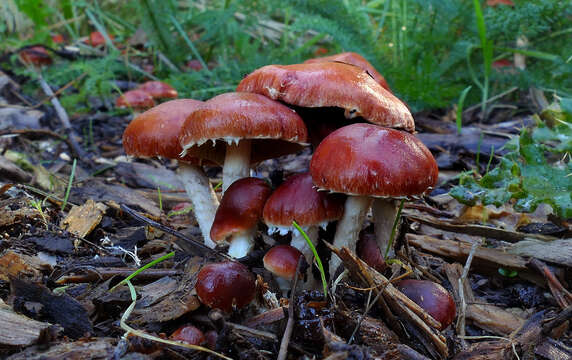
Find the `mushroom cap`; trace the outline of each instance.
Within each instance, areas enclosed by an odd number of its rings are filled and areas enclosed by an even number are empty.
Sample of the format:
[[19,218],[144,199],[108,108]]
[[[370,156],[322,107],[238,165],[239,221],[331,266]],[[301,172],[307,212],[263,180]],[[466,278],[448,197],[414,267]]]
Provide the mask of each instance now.
[[177,98],[178,94],[176,90],[168,84],[160,81],[148,81],[138,86],[137,90],[138,89],[146,92],[151,96],[156,99]]
[[387,90],[391,92],[391,90],[388,85],[385,79],[364,57],[357,53],[353,52],[345,52],[337,54],[323,57],[308,59],[304,63],[331,62],[333,61],[345,63],[352,65],[357,66],[368,72],[370,76],[383,87]]
[[182,149],[178,140],[180,130],[187,116],[201,105],[201,101],[190,99],[180,99],[166,102],[156,106],[137,116],[127,127],[123,134],[123,147],[128,155],[144,157],[152,157],[159,156],[171,159],[178,159],[190,162],[198,163],[199,158],[221,164],[224,160],[224,149],[214,149],[208,144],[192,148],[182,159],[180,156]]
[[359,235],[359,239],[356,245],[356,252],[359,258],[363,260],[365,263],[379,272],[382,272],[388,267],[382,254],[382,251],[379,247],[377,243],[375,234],[367,232],[364,230],[362,230]]
[[248,232],[255,228],[261,218],[264,205],[272,190],[268,184],[263,180],[257,178],[250,177],[240,179],[231,184],[225,192],[217,209],[210,233],[211,239],[216,242],[223,241],[233,235],[240,235]]
[[213,309],[219,309],[228,313],[232,311],[233,307],[241,308],[247,305],[253,300],[256,291],[255,277],[246,266],[237,262],[229,261],[224,262],[213,263],[203,266],[197,276],[197,281],[195,288],[201,302]]
[[22,62],[26,64],[29,64],[37,66],[48,65],[52,65],[52,59],[46,49],[42,46],[32,46],[24,49],[19,52],[19,57]]
[[116,99],[116,107],[120,108],[148,109],[156,105],[152,97],[147,93],[143,91],[136,89],[135,90],[131,90],[124,93]]
[[192,147],[210,141],[223,140],[224,142],[217,142],[214,146],[222,146],[225,142],[230,143],[237,142],[242,139],[252,139],[252,163],[299,151],[308,142],[308,134],[307,129],[302,119],[295,111],[280,103],[267,98],[261,95],[249,93],[226,93],[217,96],[207,101],[198,109],[189,115],[185,122],[179,139],[184,149],[188,149]]
[[385,128],[370,124],[361,123],[350,125],[336,130],[324,139],[316,149],[310,162],[310,171],[314,184],[320,188],[336,192],[354,195],[380,197],[396,197],[420,195],[436,184],[438,175],[438,166],[431,153],[423,143],[413,135],[406,132]]
[[450,293],[439,284],[428,280],[405,279],[397,283],[396,286],[400,291],[430,314],[433,318],[441,323],[441,328],[438,330],[443,330],[453,322],[456,314],[456,308],[455,303]]
[[305,256],[297,249],[289,245],[278,245],[273,247],[267,252],[263,258],[264,267],[276,276],[291,280],[294,278],[299,258]]
[[343,209],[345,197],[335,194],[329,194],[325,192],[320,192],[314,187],[310,173],[294,174],[284,181],[270,196],[266,202],[263,212],[264,222],[270,226],[274,226],[291,227],[294,220],[301,226],[313,226],[340,219],[343,214]]
[[[98,47],[106,44],[105,38],[101,32],[97,31],[94,31],[90,33],[89,40],[89,44],[94,47]],[[115,38],[110,34],[108,34],[108,35],[111,41]]]
[[201,330],[190,324],[187,324],[180,327],[174,332],[171,334],[170,339],[193,345],[200,345],[206,342],[206,339],[204,334]]
[[360,117],[369,122],[379,125],[413,131],[415,127],[413,118],[410,112],[404,104],[390,92],[377,83],[368,73],[360,67],[338,62],[319,62],[289,65],[270,65],[262,67],[245,77],[238,85],[237,91],[244,91],[256,93],[293,105],[303,107],[336,107],[344,109],[346,118],[351,119]]

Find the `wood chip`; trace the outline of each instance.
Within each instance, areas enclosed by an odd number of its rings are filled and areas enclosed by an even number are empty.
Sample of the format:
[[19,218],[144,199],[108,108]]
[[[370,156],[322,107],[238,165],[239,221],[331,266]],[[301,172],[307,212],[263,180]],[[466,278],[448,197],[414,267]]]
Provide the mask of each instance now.
[[0,299],[0,348],[21,347],[26,347],[36,343],[41,336],[43,331],[51,326],[51,324],[34,320],[20,314],[14,312],[12,308]]
[[90,199],[80,206],[73,206],[72,208],[66,217],[62,222],[60,226],[62,229],[67,230],[81,238],[84,238],[94,230],[96,226],[100,223],[107,208],[107,206],[102,203],[97,203]]
[[42,276],[41,270],[44,266],[40,262],[38,258],[22,254],[17,253],[9,249],[0,256],[0,280],[9,281],[9,278],[12,277],[31,280],[32,281],[39,281]]

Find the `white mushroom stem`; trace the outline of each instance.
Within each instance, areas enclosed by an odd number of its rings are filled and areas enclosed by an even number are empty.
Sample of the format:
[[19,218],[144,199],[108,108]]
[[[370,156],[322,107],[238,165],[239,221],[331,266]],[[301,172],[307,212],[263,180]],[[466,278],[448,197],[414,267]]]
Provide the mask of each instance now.
[[251,140],[241,140],[234,144],[233,144],[231,139],[227,145],[223,169],[223,182],[222,186],[223,195],[230,185],[235,181],[242,178],[248,177],[250,174]]
[[[374,224],[374,229],[376,236],[376,241],[381,253],[384,257],[388,248],[392,229],[397,214],[398,208],[393,200],[389,199],[378,198],[374,200],[372,207]],[[394,257],[393,243],[388,253],[388,257]]]
[[[294,229],[292,232],[292,237],[290,245],[296,248],[301,251],[305,258],[308,264],[312,265],[314,255],[311,249],[306,240],[300,232]],[[303,229],[314,246],[317,244],[319,230],[317,226],[309,226]]]
[[[352,251],[355,252],[357,242],[361,228],[372,202],[372,198],[363,196],[348,196],[344,206],[344,214],[338,223],[334,239],[333,246],[340,248],[345,246]],[[330,260],[330,276],[333,276],[336,269],[340,264],[341,260],[337,256],[333,256]]]
[[210,231],[215,215],[219,203],[208,178],[203,171],[203,170],[196,166],[180,162],[179,164],[178,175],[182,182],[193,207],[193,212],[203,236],[205,245],[213,249],[217,245],[210,237]]
[[240,258],[245,256],[249,253],[252,248],[254,244],[253,236],[255,231],[247,231],[247,232],[240,234],[233,235],[229,240],[230,244],[228,251],[228,255],[234,258]]

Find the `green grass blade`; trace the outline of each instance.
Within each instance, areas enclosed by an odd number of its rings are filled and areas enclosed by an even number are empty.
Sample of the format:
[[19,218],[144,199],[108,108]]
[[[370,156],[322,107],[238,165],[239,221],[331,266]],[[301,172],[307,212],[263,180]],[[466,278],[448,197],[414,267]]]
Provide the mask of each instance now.
[[461,92],[458,103],[457,107],[456,118],[457,131],[459,135],[461,133],[462,125],[462,114],[464,106],[464,102],[466,97],[470,90],[471,90],[472,86],[468,86]]
[[397,232],[397,226],[398,226],[401,214],[404,204],[405,199],[402,199],[399,206],[392,228],[388,245],[386,249],[385,250],[384,259],[388,260],[387,259],[389,252],[393,245],[394,240]]
[[121,281],[109,290],[109,293],[113,291],[118,287],[128,282],[136,276],[145,270],[165,260],[174,256],[175,252],[173,251],[159,258],[154,260],[138,269]]
[[68,201],[74,177],[75,177],[76,166],[77,164],[77,159],[74,158],[71,171],[66,190],[62,205],[61,210],[64,211]]
[[324,293],[324,297],[327,297],[327,283],[325,275],[325,271],[322,263],[320,258],[314,245],[309,238],[302,228],[295,222],[297,221],[293,221],[292,223],[295,228],[300,232],[306,241],[311,250],[313,254],[320,272],[321,279],[323,286]]
[[189,48],[193,54],[193,55],[200,63],[202,67],[208,74],[212,74],[203,58],[202,58],[200,54],[184,30],[174,16],[171,15],[170,18],[171,22],[182,37]]

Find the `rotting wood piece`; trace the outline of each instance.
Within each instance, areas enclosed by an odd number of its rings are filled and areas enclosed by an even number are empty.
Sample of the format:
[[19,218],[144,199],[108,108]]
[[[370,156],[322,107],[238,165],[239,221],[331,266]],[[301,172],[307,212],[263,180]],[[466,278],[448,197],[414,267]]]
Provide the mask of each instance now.
[[14,312],[10,306],[6,304],[0,298],[0,350],[2,349],[18,347],[26,347],[35,343],[41,338],[44,331],[53,325],[49,323],[37,321],[20,314]]
[[[470,321],[473,325],[497,335],[506,336],[518,329],[524,324],[525,320],[495,305],[483,303],[479,300],[478,305],[468,280],[464,285],[464,295],[467,306],[466,313],[466,319]],[[444,265],[446,275],[453,288],[453,293],[456,303],[460,303],[459,294],[458,281],[463,271],[463,267],[457,263]]]
[[72,208],[66,217],[62,222],[60,227],[76,235],[81,238],[84,238],[91,233],[101,221],[106,210],[107,210],[107,206],[102,203],[97,203],[91,199],[88,199],[82,206],[73,206]]
[[[433,318],[428,314],[419,306],[398,290],[382,275],[359,259],[348,249],[343,246],[340,250],[328,244],[326,245],[343,261],[344,265],[349,271],[353,278],[357,281],[368,287],[372,287],[376,293],[382,288],[383,296],[379,299],[383,298],[391,310],[403,321],[406,326],[434,357],[438,358],[441,357],[445,358],[449,355],[446,340],[436,328],[440,328],[440,323]],[[397,332],[401,329],[391,328]]]

